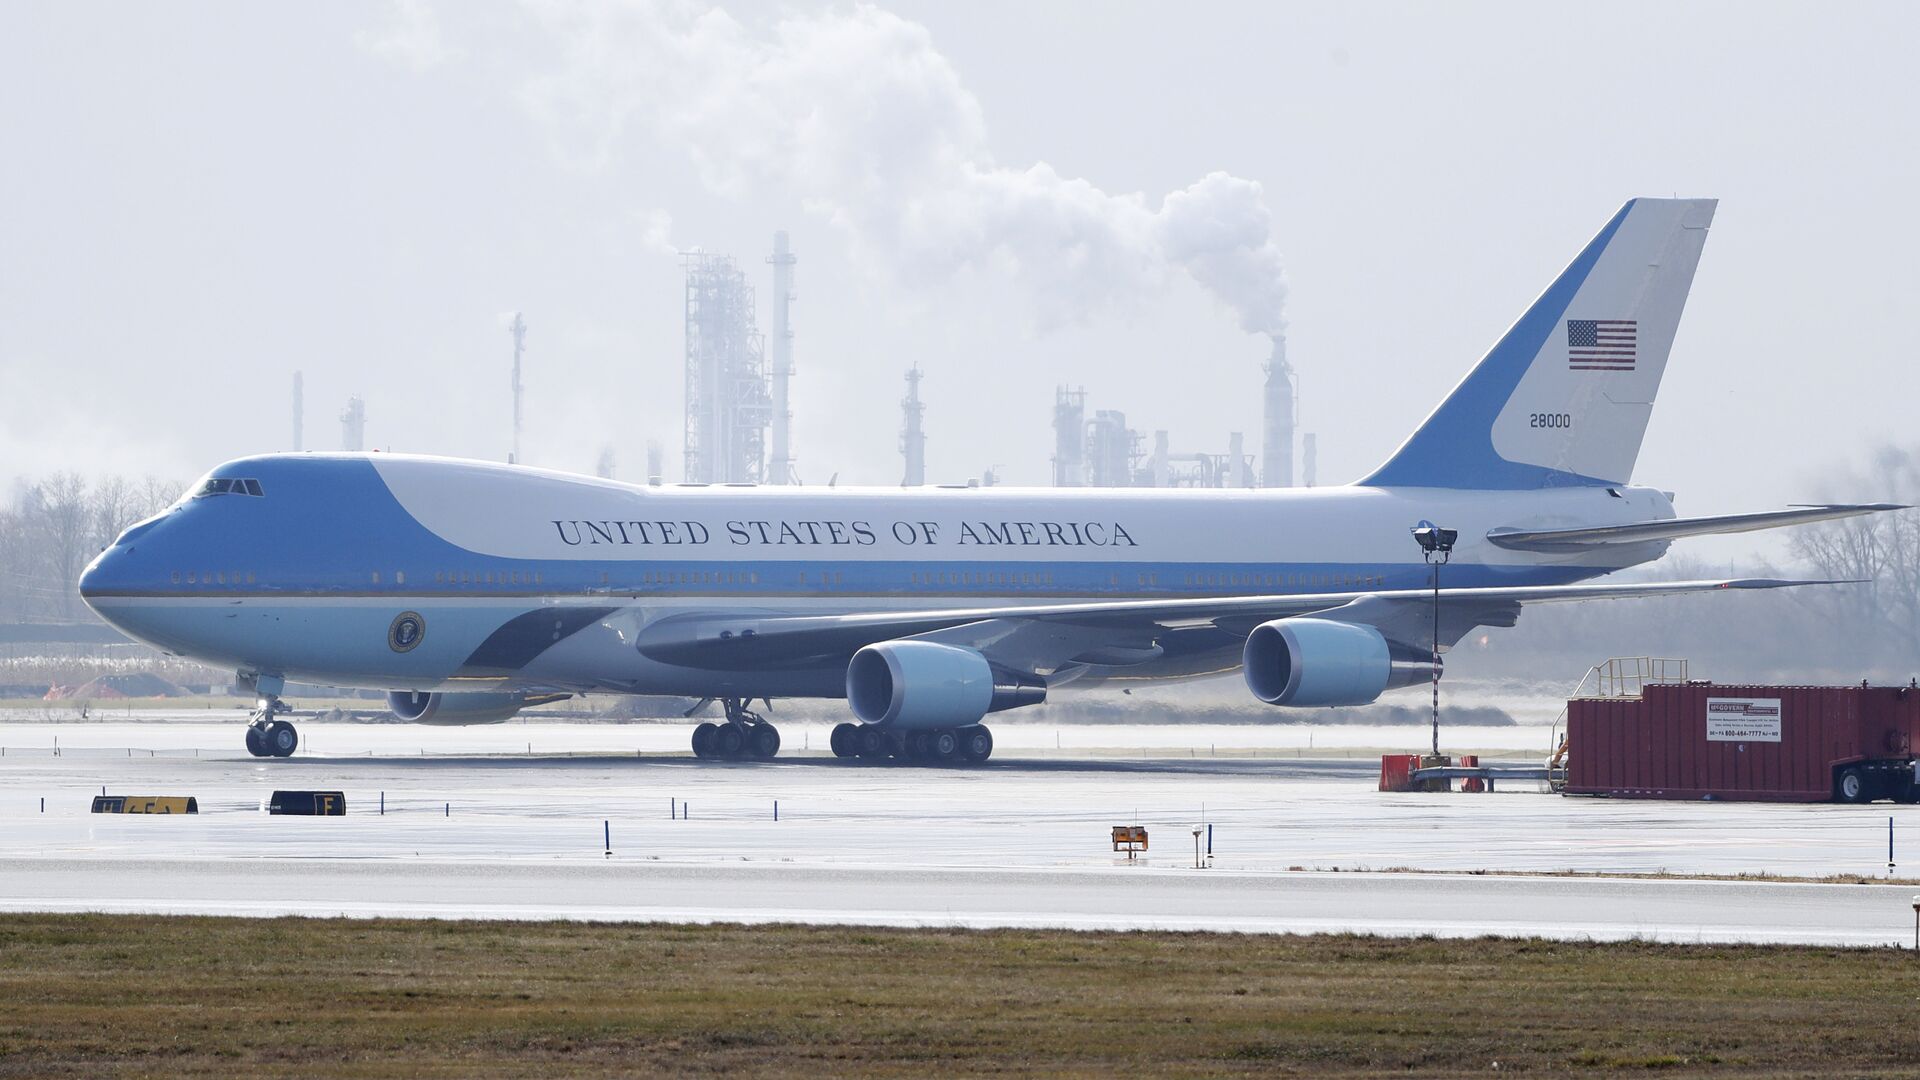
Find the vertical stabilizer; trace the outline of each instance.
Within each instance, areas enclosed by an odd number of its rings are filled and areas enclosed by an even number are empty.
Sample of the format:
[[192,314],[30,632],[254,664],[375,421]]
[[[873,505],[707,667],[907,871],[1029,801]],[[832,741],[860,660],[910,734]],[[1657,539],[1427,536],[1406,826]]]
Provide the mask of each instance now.
[[1386,463],[1360,483],[1367,485],[1497,489],[1620,484],[1629,481],[1716,204],[1712,199],[1635,199],[1624,206]]

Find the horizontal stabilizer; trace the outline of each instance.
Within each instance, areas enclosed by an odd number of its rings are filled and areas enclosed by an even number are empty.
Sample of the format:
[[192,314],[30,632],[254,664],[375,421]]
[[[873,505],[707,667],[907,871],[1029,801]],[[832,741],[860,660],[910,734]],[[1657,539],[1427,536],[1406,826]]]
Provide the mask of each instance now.
[[1616,525],[1533,530],[1496,529],[1489,532],[1486,539],[1500,547],[1515,550],[1540,551],[1568,551],[1612,545],[1665,541],[1694,536],[1746,532],[1909,508],[1899,504],[1877,503],[1873,504],[1829,504],[1795,507],[1783,510],[1691,518],[1678,518]]

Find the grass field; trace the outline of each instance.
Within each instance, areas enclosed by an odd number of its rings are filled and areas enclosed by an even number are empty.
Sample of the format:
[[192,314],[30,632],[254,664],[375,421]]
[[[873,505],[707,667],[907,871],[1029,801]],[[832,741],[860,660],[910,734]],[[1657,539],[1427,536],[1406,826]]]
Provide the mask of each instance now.
[[1456,1075],[1463,1072],[1914,1075],[1920,1068],[1914,1013],[1920,993],[1920,959],[1905,951],[1052,932],[0,915],[0,1075],[290,1075],[457,1076],[515,1074],[711,1073],[881,1075],[988,1072],[1077,1075],[1266,1073]]

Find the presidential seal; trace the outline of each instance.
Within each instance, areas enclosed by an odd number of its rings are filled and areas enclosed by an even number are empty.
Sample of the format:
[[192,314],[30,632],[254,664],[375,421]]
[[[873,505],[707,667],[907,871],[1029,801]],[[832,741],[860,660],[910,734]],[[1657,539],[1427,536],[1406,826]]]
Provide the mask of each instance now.
[[418,645],[424,637],[425,628],[424,619],[418,612],[404,611],[396,617],[390,625],[388,639],[390,648],[394,651],[402,653],[410,651]]

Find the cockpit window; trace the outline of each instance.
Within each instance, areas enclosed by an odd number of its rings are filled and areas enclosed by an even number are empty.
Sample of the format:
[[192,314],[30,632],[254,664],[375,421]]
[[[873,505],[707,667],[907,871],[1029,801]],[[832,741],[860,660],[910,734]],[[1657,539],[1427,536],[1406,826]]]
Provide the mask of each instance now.
[[257,479],[247,478],[213,478],[209,477],[194,494],[195,498],[229,494],[259,497],[263,497],[263,490]]

